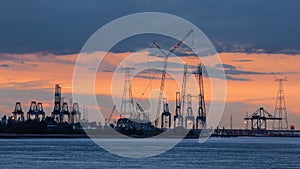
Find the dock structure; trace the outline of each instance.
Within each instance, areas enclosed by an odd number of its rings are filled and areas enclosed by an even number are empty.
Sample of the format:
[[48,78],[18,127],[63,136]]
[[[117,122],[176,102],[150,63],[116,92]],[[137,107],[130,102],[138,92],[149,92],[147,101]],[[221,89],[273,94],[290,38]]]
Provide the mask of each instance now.
[[76,102],[74,102],[72,107],[71,116],[71,123],[81,122],[80,121],[81,117],[81,113],[79,109],[79,104]]
[[176,92],[176,108],[174,118],[174,128],[180,126],[178,127],[183,126],[183,117],[181,109],[181,96],[180,92]]
[[12,112],[14,120],[17,121],[23,121],[25,120],[24,116],[24,112],[22,110],[21,102],[16,102],[14,111]]
[[168,104],[166,98],[164,98],[163,101],[163,113],[161,115],[161,128],[171,128],[171,113],[170,113]]
[[27,119],[31,119],[31,117],[32,115],[34,120],[36,118],[37,110],[37,106],[36,101],[32,101],[30,105],[29,110],[27,113]]
[[185,117],[185,128],[188,128],[186,129],[190,128],[194,129],[195,125],[195,116],[193,115],[192,102],[192,98],[191,94],[188,94],[187,97],[187,108],[186,113],[187,113]]
[[261,107],[253,113],[248,117],[245,117],[244,120],[249,121],[251,121],[251,129],[254,130],[266,130],[267,128],[267,121],[271,120],[274,121],[278,120],[282,120],[282,118],[276,117],[273,116],[262,107]]
[[[41,102],[38,102],[37,104],[36,119],[36,120],[40,121],[44,121],[45,119],[45,113],[43,109],[43,106]],[[41,115],[41,119],[40,117]]]
[[61,88],[59,84],[56,84],[55,87],[54,102],[54,109],[52,113],[51,112],[51,116],[54,120],[58,122],[60,121],[61,105],[62,100],[61,93]]
[[[69,123],[70,121],[70,113],[68,107],[68,103],[66,102],[65,101],[62,105],[60,115],[60,123],[65,122],[65,121]],[[66,121],[65,118],[65,117],[67,117]]]

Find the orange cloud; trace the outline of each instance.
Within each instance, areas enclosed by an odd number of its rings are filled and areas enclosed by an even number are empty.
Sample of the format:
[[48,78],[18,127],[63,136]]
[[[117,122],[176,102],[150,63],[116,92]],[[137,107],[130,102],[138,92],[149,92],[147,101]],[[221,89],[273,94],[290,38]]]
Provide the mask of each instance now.
[[[267,106],[269,111],[273,111],[275,104],[275,100],[277,89],[277,85],[271,72],[282,73],[275,75],[279,78],[288,75],[288,80],[284,85],[286,97],[286,102],[289,113],[296,114],[300,114],[298,102],[300,95],[299,89],[300,79],[300,68],[297,63],[300,63],[300,55],[272,54],[257,54],[235,53],[223,53],[219,54],[223,64],[229,65],[236,70],[242,70],[235,74],[227,74],[238,80],[227,80],[227,103],[240,102],[253,106],[253,111],[260,105]],[[64,93],[71,93],[72,89],[72,80],[74,67],[78,54],[62,55],[61,56],[50,54],[38,53],[32,54],[4,54],[6,59],[1,59],[0,64],[9,65],[0,67],[1,74],[0,81],[1,89],[32,90],[40,90],[49,92],[53,92],[54,85],[58,83],[62,85]],[[111,89],[113,70],[127,57],[132,54],[131,53],[108,53],[98,68],[95,84],[95,90],[97,94],[107,95],[111,95]],[[149,84],[150,79],[144,78],[134,78],[132,84],[135,88],[132,95],[137,98],[146,97],[151,93],[151,89],[159,89],[161,75],[159,72],[152,81],[150,87]],[[174,80],[169,80],[170,76],[167,76],[167,80],[165,89],[165,93],[169,101],[174,101],[175,97],[175,92],[180,90],[181,84],[181,78],[178,85]],[[145,60],[146,52],[136,53],[132,64],[142,62],[152,61],[153,62],[162,60],[160,58]],[[211,96],[211,91],[209,78],[204,78],[206,99],[209,103]],[[122,96],[123,88],[123,74],[117,80],[118,86],[116,89]],[[181,59],[195,65],[198,64],[194,60],[188,57],[182,57]],[[49,100],[44,103],[45,107],[51,108],[53,100]],[[1,104],[1,108],[11,111],[11,105],[7,108]],[[178,69],[170,66],[168,70],[177,71]],[[97,59],[95,54],[94,58],[86,58],[90,61]],[[5,97],[13,97],[11,96],[1,96],[2,101]],[[252,74],[246,72],[257,72]],[[84,80],[81,85],[84,87]],[[172,57],[169,62],[173,62]],[[153,77],[153,73],[148,74]],[[239,80],[237,79],[249,79],[247,80]],[[145,90],[149,85],[149,89]]]

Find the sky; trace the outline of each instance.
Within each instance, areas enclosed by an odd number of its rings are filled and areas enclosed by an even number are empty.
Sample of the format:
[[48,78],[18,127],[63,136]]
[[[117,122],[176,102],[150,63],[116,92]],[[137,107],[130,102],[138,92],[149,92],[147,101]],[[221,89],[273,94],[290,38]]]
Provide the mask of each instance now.
[[[72,77],[75,63],[79,53],[84,44],[93,33],[106,24],[120,17],[139,12],[162,12],[172,14],[183,18],[199,27],[211,41],[221,58],[227,79],[227,89],[226,106],[220,125],[228,128],[230,124],[230,116],[233,115],[233,127],[244,128],[242,119],[246,112],[252,113],[260,106],[264,106],[269,112],[273,113],[275,105],[278,84],[274,81],[274,77],[281,78],[287,76],[288,80],[284,84],[289,123],[300,127],[300,108],[297,101],[300,96],[298,88],[300,72],[298,64],[300,60],[300,26],[298,10],[300,2],[296,0],[285,1],[281,0],[267,1],[254,0],[250,1],[231,0],[223,1],[210,0],[204,1],[193,0],[189,1],[169,0],[162,2],[157,0],[141,2],[136,0],[120,1],[113,0],[93,1],[76,0],[72,1],[26,1],[0,0],[0,7],[0,91],[0,114],[10,114],[16,101],[21,101],[26,113],[31,100],[37,100],[42,101],[48,115],[53,110],[53,95],[54,85],[58,83],[62,86],[63,95],[67,98],[71,98],[72,84]],[[96,84],[107,84],[96,88],[98,100],[108,105],[105,112],[111,111],[112,103],[105,103],[106,98],[112,93],[108,90],[112,75],[111,69],[115,66],[125,57],[133,53],[146,56],[151,59],[151,54],[138,51],[159,37],[152,35],[145,35],[130,38],[110,51],[105,63],[98,70],[97,77]],[[146,86],[150,80],[146,76],[142,76],[132,82],[138,86]],[[204,78],[206,89],[206,100],[210,101],[210,90],[209,77]],[[135,95],[137,99],[144,88],[137,88]],[[170,63],[169,69],[175,71],[177,67],[175,63]],[[159,84],[159,77],[154,79],[153,85]],[[161,65],[160,59],[152,61]],[[169,97],[170,103],[175,98]],[[181,58],[187,57],[183,52]],[[170,79],[168,84],[172,85]],[[168,91],[172,96],[172,91]],[[117,91],[122,92],[121,88]]]

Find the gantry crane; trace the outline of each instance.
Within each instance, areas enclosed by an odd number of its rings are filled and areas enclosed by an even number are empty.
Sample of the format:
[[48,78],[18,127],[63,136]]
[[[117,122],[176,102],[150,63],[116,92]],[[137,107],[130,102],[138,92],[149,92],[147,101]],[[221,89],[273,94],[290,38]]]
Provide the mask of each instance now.
[[32,115],[33,116],[35,117],[33,118],[36,118],[37,110],[37,106],[36,101],[32,101],[30,105],[29,110],[27,113],[27,119],[30,120]]
[[273,116],[262,107],[261,107],[253,113],[250,117],[246,117],[243,119],[247,121],[250,120],[251,122],[251,129],[254,130],[266,130],[267,128],[267,120],[280,121],[283,119],[281,117],[277,117]]
[[[186,88],[187,72],[187,62],[184,66],[183,77],[181,91],[181,92],[182,93],[178,92],[176,94],[176,110],[174,118],[174,128],[176,125],[176,119],[178,123],[178,126],[183,126],[183,117],[185,106]],[[180,95],[181,94],[181,97]]]
[[[38,102],[37,105],[36,120],[39,120],[44,121],[45,119],[45,113],[43,109],[43,106],[41,102]],[[41,116],[41,119],[38,117]]]
[[165,53],[162,49],[158,44],[157,42],[153,42],[154,47],[155,46],[163,53],[164,57],[163,67],[161,81],[160,87],[160,91],[158,101],[156,118],[155,122],[155,126],[158,126],[158,119],[161,112],[161,103],[163,95],[164,88],[165,82],[166,71],[167,69],[168,57],[178,49],[183,42],[193,31],[194,30],[190,30],[186,35],[171,48],[168,52],[169,53]]

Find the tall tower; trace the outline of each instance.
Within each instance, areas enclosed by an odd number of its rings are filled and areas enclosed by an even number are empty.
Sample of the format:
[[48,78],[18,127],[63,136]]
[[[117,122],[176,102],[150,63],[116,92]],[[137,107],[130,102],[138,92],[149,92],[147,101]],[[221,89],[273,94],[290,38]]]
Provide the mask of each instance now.
[[200,63],[198,66],[198,69],[196,73],[199,89],[199,103],[198,114],[196,118],[196,129],[200,128],[198,127],[201,126],[202,128],[206,128],[206,111],[204,95],[204,88],[203,79],[202,70],[202,66]]
[[134,109],[133,98],[131,88],[130,70],[129,66],[128,68],[127,66],[125,69],[125,77],[123,90],[123,94],[121,106],[121,114],[127,118],[132,118],[133,113]]
[[273,130],[276,129],[282,130],[286,130],[288,129],[288,125],[287,114],[285,100],[284,96],[283,83],[285,81],[287,81],[287,77],[279,79],[277,79],[277,78],[274,80],[279,82],[279,84],[278,89],[276,102],[274,114],[275,117],[282,118],[282,120],[277,120],[273,122]]
[[61,104],[62,97],[61,96],[61,88],[58,83],[57,85],[56,83],[55,87],[55,91],[54,100],[55,98],[54,105],[54,109],[51,115],[56,121],[59,121],[60,120]]
[[[187,111],[185,107],[186,107],[187,96],[186,93],[187,77],[187,69],[188,65],[187,62],[184,66],[183,77],[181,91],[181,100],[180,104],[181,102],[180,108],[181,106],[181,114],[183,117],[181,118],[185,118],[185,128],[187,128],[187,119],[186,117],[188,116]],[[183,122],[182,124],[183,127]],[[183,119],[181,120],[183,121]]]

